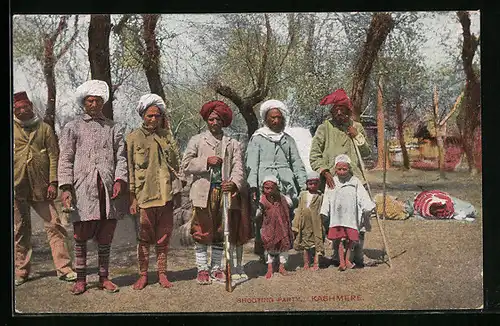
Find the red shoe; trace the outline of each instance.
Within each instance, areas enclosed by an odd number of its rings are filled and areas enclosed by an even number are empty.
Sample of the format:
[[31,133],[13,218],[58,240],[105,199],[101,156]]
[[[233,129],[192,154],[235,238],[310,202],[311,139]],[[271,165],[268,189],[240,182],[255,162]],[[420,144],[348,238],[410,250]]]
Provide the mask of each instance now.
[[209,272],[205,270],[200,270],[198,273],[197,280],[198,284],[202,285],[206,285],[211,284],[211,281],[209,276]]
[[139,279],[134,283],[133,288],[135,290],[141,290],[145,288],[148,284],[148,278],[147,274],[145,275],[140,275]]
[[169,288],[173,286],[173,284],[167,279],[167,275],[164,273],[160,273],[159,276],[159,281],[160,285],[164,288]]
[[211,278],[217,282],[221,283],[225,283],[226,282],[225,275],[223,271],[219,269],[215,269],[217,270],[212,271],[211,276]]
[[111,282],[108,278],[104,278],[100,280],[99,285],[99,289],[102,289],[109,293],[114,293],[119,291],[119,287],[115,284]]
[[72,289],[71,292],[74,295],[79,295],[85,292],[86,290],[86,282],[84,281],[77,280]]

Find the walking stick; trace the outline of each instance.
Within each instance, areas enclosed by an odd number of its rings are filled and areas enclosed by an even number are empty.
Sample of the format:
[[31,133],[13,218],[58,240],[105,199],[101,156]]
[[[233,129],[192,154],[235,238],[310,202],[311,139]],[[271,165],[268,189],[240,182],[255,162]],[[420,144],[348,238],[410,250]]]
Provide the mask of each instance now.
[[[373,195],[372,197],[371,189],[365,174],[365,169],[364,162],[362,158],[358,148],[353,139],[352,138],[353,143],[360,166],[363,177],[365,179],[367,186],[368,193],[371,199],[373,200]],[[389,267],[392,268],[392,264],[389,251],[389,247],[388,247],[386,239],[384,230],[377,212],[377,210],[375,207],[376,220],[377,218],[377,224],[381,233],[384,245],[384,248],[387,254],[389,263]],[[385,168],[385,163],[384,165],[384,170]],[[385,178],[384,180],[384,185],[385,183]]]
[[[223,192],[222,197],[223,195],[222,202],[222,206],[224,233],[224,245],[225,267],[225,273],[226,281],[225,279],[226,287],[226,291],[231,292],[233,291],[231,273],[231,259],[230,255],[229,228],[229,221],[230,223],[229,214],[229,210],[231,203],[231,192]],[[228,181],[229,179],[225,177],[224,180]]]

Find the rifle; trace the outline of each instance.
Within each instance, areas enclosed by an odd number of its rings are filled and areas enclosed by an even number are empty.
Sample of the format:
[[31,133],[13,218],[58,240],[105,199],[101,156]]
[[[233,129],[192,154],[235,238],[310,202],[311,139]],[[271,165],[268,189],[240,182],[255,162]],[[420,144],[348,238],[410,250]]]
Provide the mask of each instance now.
[[[229,230],[229,225],[230,221],[229,214],[229,209],[231,205],[231,192],[222,192],[222,212],[224,231],[224,245],[225,267],[226,287],[226,291],[231,292],[233,289],[232,285],[231,272],[231,257],[230,253]],[[230,178],[227,177],[227,169],[224,169],[224,173],[223,180],[228,182]]]

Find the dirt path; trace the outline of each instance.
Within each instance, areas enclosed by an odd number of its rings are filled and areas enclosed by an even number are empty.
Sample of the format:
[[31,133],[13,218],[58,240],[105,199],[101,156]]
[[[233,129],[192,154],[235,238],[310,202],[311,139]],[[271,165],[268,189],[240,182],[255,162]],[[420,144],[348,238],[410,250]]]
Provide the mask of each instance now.
[[[34,240],[33,267],[33,280],[15,289],[16,310],[25,313],[48,312],[60,313],[69,312],[197,312],[327,310],[407,310],[468,309],[481,307],[483,301],[482,278],[482,252],[481,179],[458,173],[450,174],[448,180],[438,180],[438,173],[415,171],[407,172],[389,171],[387,187],[388,193],[403,199],[409,199],[422,189],[439,189],[472,203],[481,215],[473,222],[449,221],[433,221],[410,219],[403,221],[384,221],[384,227],[393,258],[393,269],[384,264],[374,267],[340,272],[333,268],[325,268],[315,272],[295,270],[301,263],[301,255],[292,250],[288,269],[292,271],[288,277],[275,274],[271,280],[264,279],[265,266],[257,262],[257,258],[252,252],[252,242],[246,245],[244,258],[245,268],[251,280],[239,286],[231,293],[226,292],[222,283],[203,287],[195,283],[196,272],[192,248],[178,247],[176,239],[172,239],[172,249],[168,255],[169,277],[174,283],[174,288],[164,290],[154,283],[141,291],[134,291],[131,287],[137,276],[134,223],[129,217],[120,221],[113,242],[110,272],[112,278],[121,288],[119,293],[109,294],[94,288],[80,296],[70,295],[71,284],[60,281],[56,278],[42,225],[38,217],[33,217]],[[367,234],[365,253],[373,259],[378,256],[384,244],[376,224],[373,220],[373,231]],[[88,264],[92,275],[87,276],[90,282],[97,282],[96,270],[97,260],[95,244],[89,242]],[[381,172],[370,172],[369,178],[373,193],[381,192]],[[156,273],[150,272],[150,280],[156,282]],[[151,267],[155,265],[151,258]]]

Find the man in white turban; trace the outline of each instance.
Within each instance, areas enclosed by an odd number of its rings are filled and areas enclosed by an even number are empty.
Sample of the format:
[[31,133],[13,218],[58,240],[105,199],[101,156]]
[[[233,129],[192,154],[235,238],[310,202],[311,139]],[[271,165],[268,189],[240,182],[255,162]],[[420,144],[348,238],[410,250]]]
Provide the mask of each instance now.
[[[260,186],[266,176],[273,176],[277,178],[280,193],[291,199],[290,208],[290,217],[293,218],[293,209],[298,205],[298,195],[306,183],[306,172],[305,167],[302,161],[295,141],[293,137],[284,132],[285,125],[289,115],[287,107],[283,102],[276,100],[270,100],[263,102],[260,108],[260,113],[264,126],[256,131],[250,139],[247,148],[245,162],[247,174],[247,180],[250,187],[252,200],[256,201],[260,194]],[[256,231],[255,247],[254,252],[261,256],[261,261],[265,261],[262,244],[259,233]],[[260,225],[257,219],[255,229],[259,231]]]
[[101,80],[90,80],[85,82],[76,89],[76,98],[77,102],[80,107],[85,107],[84,102],[88,96],[99,97],[102,101],[103,106],[109,99],[109,88],[107,83]]
[[167,277],[167,250],[173,226],[174,199],[179,203],[182,186],[180,167],[180,157],[177,143],[170,132],[160,125],[161,119],[165,119],[165,104],[161,97],[155,94],[146,94],[140,98],[137,108],[137,112],[143,119],[143,125],[131,132],[126,138],[129,171],[130,211],[132,215],[139,214],[138,246],[137,251],[139,266],[139,278],[132,288],[141,290],[148,285],[149,246],[155,246],[157,259],[158,281],[162,287],[167,288],[172,286]]
[[72,294],[83,294],[86,290],[87,241],[93,238],[98,243],[99,287],[111,293],[118,291],[118,287],[108,279],[110,248],[116,226],[117,220],[121,215],[118,206],[121,201],[121,195],[126,191],[128,175],[125,143],[123,139],[123,129],[119,128],[117,124],[103,115],[102,111],[103,105],[109,100],[109,88],[105,81],[98,80],[89,80],[76,89],[76,97],[78,105],[84,108],[85,113],[77,117],[65,125],[61,133],[60,142],[60,152],[58,166],[58,178],[61,192],[61,200],[64,210],[68,212],[73,224],[75,244],[75,267],[77,275],[77,281],[72,290]]
[[159,109],[160,114],[166,115],[166,107],[165,103],[159,95],[151,93],[149,94],[142,95],[136,108],[136,109],[139,115],[143,118],[144,114],[149,107],[155,107]]

